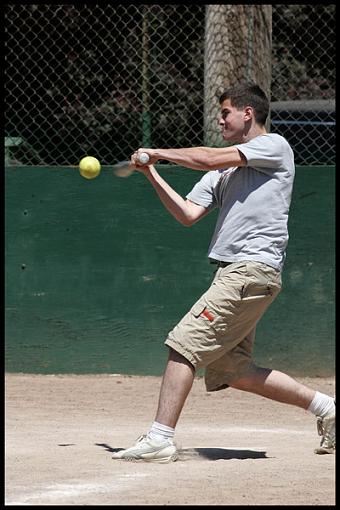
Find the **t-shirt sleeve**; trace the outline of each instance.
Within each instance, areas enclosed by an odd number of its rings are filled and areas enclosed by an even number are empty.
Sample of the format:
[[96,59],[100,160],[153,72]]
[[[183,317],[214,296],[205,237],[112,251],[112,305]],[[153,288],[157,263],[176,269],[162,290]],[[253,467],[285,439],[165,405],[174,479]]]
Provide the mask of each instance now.
[[244,155],[247,161],[247,166],[254,167],[265,172],[277,170],[283,167],[283,161],[285,153],[290,147],[283,137],[269,135],[265,135],[256,137],[248,142],[243,144],[238,144],[234,146]]
[[214,193],[214,182],[216,179],[216,171],[207,171],[201,179],[201,180],[197,182],[193,188],[186,196],[187,199],[193,202],[206,208],[214,208],[216,205],[216,201]]

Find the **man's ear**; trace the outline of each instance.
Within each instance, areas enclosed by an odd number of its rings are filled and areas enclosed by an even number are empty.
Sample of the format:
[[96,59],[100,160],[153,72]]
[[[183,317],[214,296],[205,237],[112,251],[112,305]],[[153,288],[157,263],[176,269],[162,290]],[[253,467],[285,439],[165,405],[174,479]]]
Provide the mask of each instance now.
[[250,106],[246,106],[244,109],[244,120],[247,121],[252,120],[250,119],[254,118],[254,111],[252,107]]

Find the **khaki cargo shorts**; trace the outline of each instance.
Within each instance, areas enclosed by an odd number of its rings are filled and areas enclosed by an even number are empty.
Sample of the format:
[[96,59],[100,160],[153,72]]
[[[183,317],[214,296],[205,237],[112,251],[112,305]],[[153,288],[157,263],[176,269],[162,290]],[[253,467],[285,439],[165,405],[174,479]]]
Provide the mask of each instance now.
[[231,383],[248,373],[255,366],[252,361],[252,352],[256,325],[267,308],[281,290],[281,272],[263,263],[248,261],[242,261],[218,268],[210,288],[201,297],[168,335],[165,344],[181,354],[197,369],[205,366],[205,382],[207,391],[214,391],[228,387]]

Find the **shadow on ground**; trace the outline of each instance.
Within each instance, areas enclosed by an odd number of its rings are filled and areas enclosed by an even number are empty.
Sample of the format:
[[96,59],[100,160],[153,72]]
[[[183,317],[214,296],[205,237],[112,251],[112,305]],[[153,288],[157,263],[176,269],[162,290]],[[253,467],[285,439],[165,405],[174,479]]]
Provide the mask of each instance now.
[[[214,460],[226,460],[237,459],[241,460],[250,459],[259,459],[268,458],[265,451],[259,451],[243,449],[232,449],[216,447],[212,448],[205,448],[200,447],[196,448],[185,448],[179,449],[179,460],[188,460],[193,459],[197,460],[201,459]],[[105,443],[95,443],[96,445],[106,449],[109,453],[114,453],[122,450],[124,448],[113,448]]]
[[197,448],[193,448],[183,449],[179,450],[179,460],[188,460],[192,458],[196,459],[198,458],[202,458],[210,460],[223,460],[238,459],[242,460],[247,459],[255,459],[266,458],[266,452],[243,449],[232,449],[215,447],[207,448],[203,448],[199,447]]

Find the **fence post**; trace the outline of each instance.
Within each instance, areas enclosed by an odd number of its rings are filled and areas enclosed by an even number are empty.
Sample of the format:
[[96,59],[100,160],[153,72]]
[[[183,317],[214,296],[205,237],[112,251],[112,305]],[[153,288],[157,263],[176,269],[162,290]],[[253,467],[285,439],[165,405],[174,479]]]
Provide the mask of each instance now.
[[148,19],[148,6],[144,6],[143,11],[143,21],[142,30],[143,34],[142,39],[142,53],[143,57],[142,70],[142,123],[143,141],[142,143],[144,147],[151,147],[151,126],[150,103],[149,80],[149,42]]

